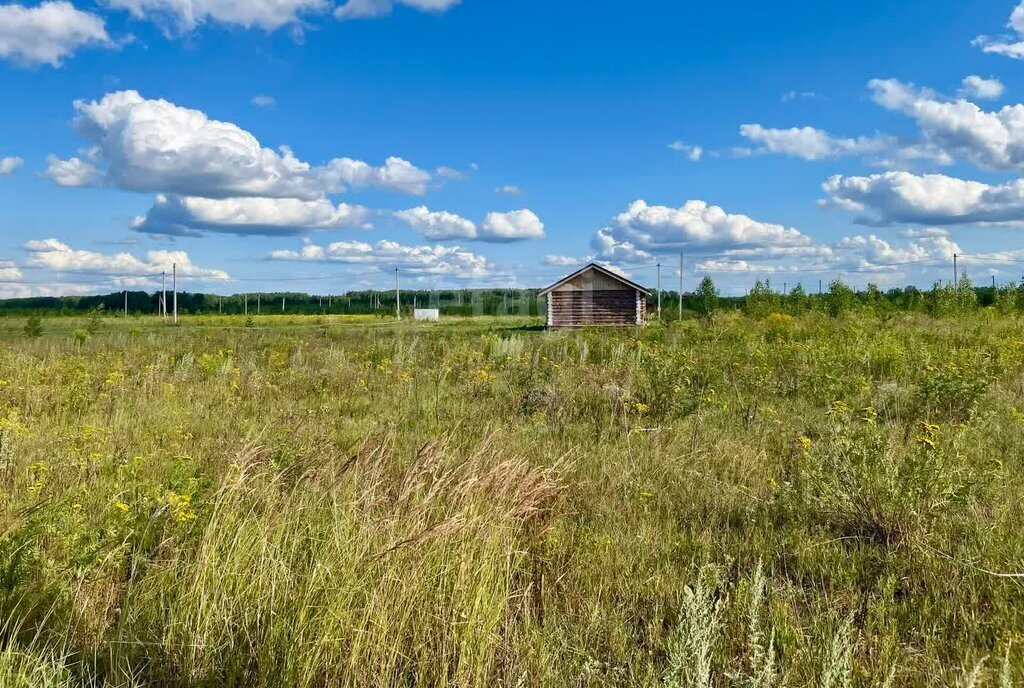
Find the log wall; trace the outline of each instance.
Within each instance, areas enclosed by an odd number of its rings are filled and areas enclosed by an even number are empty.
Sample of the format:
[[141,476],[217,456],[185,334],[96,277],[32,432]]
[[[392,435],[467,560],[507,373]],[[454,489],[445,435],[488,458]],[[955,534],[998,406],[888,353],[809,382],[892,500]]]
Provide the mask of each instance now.
[[558,290],[549,293],[549,326],[557,328],[567,328],[589,326],[609,326],[628,327],[637,325],[637,292],[633,290],[616,289],[584,291]]

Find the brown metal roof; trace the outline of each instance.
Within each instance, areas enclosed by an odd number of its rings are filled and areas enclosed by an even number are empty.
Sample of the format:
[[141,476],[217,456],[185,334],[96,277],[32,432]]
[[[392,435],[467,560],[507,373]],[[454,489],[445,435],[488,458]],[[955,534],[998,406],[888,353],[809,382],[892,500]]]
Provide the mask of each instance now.
[[647,295],[651,294],[650,290],[596,263],[592,262],[587,265],[539,292],[537,296],[544,296],[560,286],[587,271],[592,269],[597,270],[608,276],[629,286]]

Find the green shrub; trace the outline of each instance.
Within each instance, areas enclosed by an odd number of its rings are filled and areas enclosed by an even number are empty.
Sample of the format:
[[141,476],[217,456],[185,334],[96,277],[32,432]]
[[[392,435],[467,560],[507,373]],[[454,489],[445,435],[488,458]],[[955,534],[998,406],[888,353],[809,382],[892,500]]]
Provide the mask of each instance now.
[[825,298],[826,307],[829,314],[834,317],[838,317],[853,310],[856,305],[856,293],[842,280],[836,277],[829,285],[829,291]]
[[950,363],[942,367],[927,366],[926,375],[918,388],[918,398],[921,408],[921,417],[937,420],[945,420],[959,422],[969,419],[974,413],[988,389],[988,380],[985,371]]
[[43,332],[42,321],[39,316],[33,315],[28,318],[25,324],[24,329],[25,335],[32,338],[36,338],[42,336]]

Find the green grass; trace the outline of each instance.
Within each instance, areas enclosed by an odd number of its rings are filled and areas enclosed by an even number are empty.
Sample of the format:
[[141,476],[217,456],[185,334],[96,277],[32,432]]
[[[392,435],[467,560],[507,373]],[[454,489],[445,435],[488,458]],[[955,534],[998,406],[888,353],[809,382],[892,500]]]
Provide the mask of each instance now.
[[545,686],[1010,685],[1024,670],[1024,579],[1000,574],[1024,573],[1024,320],[984,311],[951,320],[909,315],[721,317],[625,332],[545,333],[529,319],[471,319],[432,325],[346,317],[187,318],[175,329],[154,318],[44,319],[42,337],[27,337],[23,320],[0,320],[0,686]]

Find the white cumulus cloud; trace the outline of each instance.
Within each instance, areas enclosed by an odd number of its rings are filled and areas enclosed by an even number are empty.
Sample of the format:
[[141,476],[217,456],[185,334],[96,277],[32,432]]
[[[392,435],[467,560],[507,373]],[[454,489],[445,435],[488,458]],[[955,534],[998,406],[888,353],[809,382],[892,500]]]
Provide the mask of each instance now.
[[349,189],[360,189],[373,186],[383,189],[415,195],[424,195],[432,178],[430,173],[418,168],[410,162],[398,157],[388,157],[383,166],[375,167],[365,162],[348,158],[335,159],[329,162],[320,176],[325,180],[328,192],[340,192]]
[[983,99],[990,100],[999,98],[1003,95],[1005,88],[1001,81],[996,78],[985,78],[975,75],[966,76],[962,81],[962,88],[958,93],[961,97]]
[[175,236],[200,236],[207,233],[246,235],[291,235],[316,230],[371,227],[373,213],[365,207],[343,203],[336,205],[324,198],[309,201],[300,199],[247,197],[220,199],[160,195],[145,217],[137,218],[132,226],[137,232]]
[[907,263],[949,260],[953,254],[963,252],[959,245],[944,236],[935,236],[921,237],[902,246],[895,246],[886,240],[872,234],[867,236],[859,235],[844,238],[837,243],[838,254],[841,259],[849,260],[849,255],[844,251],[851,251],[854,259],[859,263],[858,268],[875,267],[896,267]]
[[640,248],[632,241],[622,236],[622,232],[610,227],[599,229],[592,240],[591,245],[597,255],[608,261],[632,263],[638,263],[649,262],[654,258],[653,254]]
[[1022,2],[1012,11],[1008,26],[1016,35],[995,38],[983,35],[978,37],[973,41],[974,45],[981,48],[984,52],[1002,55],[1014,59],[1024,59],[1024,2]]
[[124,189],[147,192],[164,192],[214,197],[249,196],[289,197],[314,199],[322,195],[322,186],[308,163],[299,161],[287,147],[276,151],[263,147],[253,135],[233,124],[210,119],[203,112],[178,106],[168,101],[146,99],[136,91],[122,91],[108,94],[98,101],[75,101],[77,116],[74,125],[79,134],[95,147],[106,164],[110,181]]
[[166,270],[176,263],[179,275],[217,281],[230,279],[228,273],[221,270],[202,268],[193,264],[188,254],[183,251],[149,251],[143,259],[127,252],[108,254],[85,250],[76,250],[61,241],[52,238],[26,242],[24,247],[30,254],[27,264],[32,267],[46,269],[56,272],[71,272],[113,276],[127,279],[131,278],[150,277]]
[[680,153],[688,160],[692,162],[697,162],[701,160],[704,154],[704,147],[687,144],[681,141],[675,141],[669,144],[669,148]]
[[407,273],[444,276],[459,278],[478,278],[491,276],[494,266],[487,258],[458,247],[432,246],[406,246],[393,241],[383,240],[373,244],[359,241],[341,241],[322,246],[307,241],[299,250],[275,250],[270,255],[271,260],[294,261],[330,262],[372,266],[382,269],[398,268]]
[[399,158],[391,156],[381,168],[348,158],[335,159],[319,168],[297,158],[288,146],[273,150],[262,146],[254,135],[232,123],[215,120],[198,110],[182,107],[162,99],[147,99],[136,91],[121,91],[107,94],[99,101],[76,101],[74,127],[96,152],[96,159],[105,165],[107,180],[125,190],[218,198],[231,198],[245,196],[318,200],[326,194],[370,186],[413,194],[422,194],[426,189],[432,175]]
[[303,15],[328,11],[330,4],[327,0],[105,0],[108,6],[130,12],[135,18],[151,20],[172,26],[175,30],[187,32],[206,22],[212,22],[249,28],[259,28],[272,31],[289,24],[298,23]]
[[349,0],[339,7],[334,12],[335,17],[340,20],[361,19],[390,15],[395,5],[409,7],[420,11],[441,13],[459,4],[462,0]]
[[937,174],[918,175],[897,171],[861,177],[832,176],[822,186],[828,197],[825,203],[863,214],[857,220],[869,224],[905,223],[931,225],[953,225],[979,223],[1024,223],[1024,178],[994,185]]
[[665,206],[649,205],[644,200],[637,200],[615,218],[611,225],[599,231],[593,242],[593,246],[600,256],[607,259],[637,262],[649,261],[653,253],[674,252],[697,247],[708,251],[781,249],[788,253],[808,247],[812,244],[811,239],[794,228],[787,228],[782,225],[757,221],[745,215],[728,213],[720,207],[698,200],[692,200],[677,208]]
[[536,214],[528,209],[507,212],[492,212],[488,213],[481,227],[479,235],[481,240],[495,242],[509,242],[545,238],[544,224]]
[[73,157],[65,160],[51,155],[47,158],[48,166],[43,175],[59,185],[65,187],[85,188],[94,186],[102,176],[99,170],[93,165],[77,157]]
[[545,255],[542,259],[542,263],[545,265],[563,267],[579,266],[588,261],[588,259],[562,255]]
[[976,104],[961,98],[956,100],[942,99],[929,89],[924,89],[892,79],[876,79],[869,82],[875,101],[887,109],[904,113],[914,119],[926,144],[955,158],[962,159],[982,167],[1005,170],[1024,168],[1024,105],[1009,105],[992,112],[985,111]]
[[740,128],[741,136],[760,146],[750,151],[754,154],[763,153],[779,154],[814,161],[851,155],[861,155],[881,152],[892,144],[892,139],[883,136],[848,138],[836,137],[822,130],[807,126],[783,129],[767,128],[759,124],[743,124]]
[[28,65],[47,64],[58,68],[66,57],[73,55],[80,48],[91,45],[111,45],[112,41],[107,32],[104,20],[98,15],[76,9],[71,3],[64,0],[51,0],[32,7],[15,4],[0,5],[0,57]]
[[23,275],[21,271],[13,261],[7,260],[0,260],[0,280],[12,281],[22,279]]
[[394,212],[394,216],[430,240],[476,239],[477,235],[477,228],[474,222],[453,213],[445,211],[432,211],[424,205],[406,210]]
[[9,176],[19,169],[23,164],[23,159],[19,157],[8,156],[9,157],[0,158],[0,177],[5,176]]

